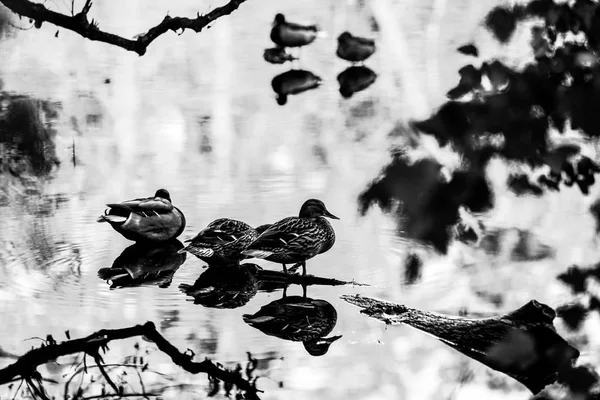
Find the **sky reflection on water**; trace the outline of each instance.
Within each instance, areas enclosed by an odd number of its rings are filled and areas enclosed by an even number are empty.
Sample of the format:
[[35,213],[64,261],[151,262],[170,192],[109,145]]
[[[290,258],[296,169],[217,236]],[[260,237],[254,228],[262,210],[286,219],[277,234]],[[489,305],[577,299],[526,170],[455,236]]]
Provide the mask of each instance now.
[[[490,40],[477,24],[496,1],[460,2],[444,8],[445,2],[380,1],[371,6],[356,2],[306,2],[281,6],[277,1],[249,2],[202,34],[164,35],[141,57],[61,31],[57,40],[52,27],[15,33],[0,43],[2,89],[54,103],[56,111],[41,122],[54,128],[54,151],[61,164],[24,182],[3,178],[0,202],[0,314],[7,323],[0,327],[3,350],[20,355],[33,345],[26,338],[46,335],[80,337],[102,328],[117,328],[151,320],[174,345],[227,365],[247,360],[247,351],[259,360],[259,388],[265,390],[264,398],[380,399],[484,396],[488,398],[527,398],[528,394],[519,384],[445,347],[442,343],[404,326],[389,328],[363,317],[338,296],[357,293],[407,304],[416,308],[457,314],[461,309],[483,314],[502,313],[519,307],[533,298],[555,307],[573,299],[567,287],[554,278],[570,264],[591,265],[599,260],[595,222],[588,210],[599,194],[595,185],[587,197],[574,187],[536,197],[518,197],[506,187],[507,175],[521,167],[494,159],[484,172],[494,194],[494,207],[474,216],[485,222],[486,230],[475,247],[452,240],[445,255],[397,234],[396,220],[374,207],[361,217],[357,198],[390,160],[389,149],[417,140],[409,134],[394,135],[415,118],[426,118],[458,80],[457,70],[468,61],[454,49],[477,37],[484,59],[500,53],[519,65],[529,34],[517,31],[516,44],[501,48]],[[149,195],[164,186],[189,221],[180,241],[192,237],[210,221],[224,216],[242,220],[254,226],[296,214],[306,198],[321,198],[340,220],[332,222],[338,239],[332,250],[307,262],[309,273],[371,286],[309,286],[308,297],[327,300],[339,313],[331,335],[342,335],[323,357],[311,357],[300,344],[269,336],[245,324],[242,317],[281,297],[281,292],[258,292],[240,308],[208,309],[180,291],[180,285],[195,283],[205,264],[190,255],[176,270],[169,285],[112,288],[97,276],[99,269],[111,267],[131,243],[95,220],[106,203]],[[320,87],[288,98],[286,105],[278,106],[270,81],[290,67],[267,65],[262,58],[272,17],[278,11],[320,24],[330,35],[303,50],[298,65],[324,79]],[[378,76],[374,84],[348,98],[342,98],[337,76],[349,66],[334,57],[336,33],[349,29],[378,40],[378,50],[366,65]],[[128,2],[116,11],[100,2],[91,10],[104,29],[132,37],[163,17],[165,10],[162,2]],[[462,159],[424,138],[408,155],[412,160],[430,154],[453,171]],[[571,339],[587,343],[580,360],[598,363],[597,317]],[[424,263],[416,284],[406,284],[404,266],[408,254],[417,254]],[[199,383],[155,354],[157,368],[187,383]],[[196,15],[197,3],[180,0],[169,6],[169,15]],[[115,360],[129,355],[133,341],[110,346]],[[404,187],[410,196],[425,183],[408,181]],[[594,159],[597,143],[581,143],[585,153]],[[258,261],[263,268],[279,270],[279,265]],[[379,32],[372,31],[371,15],[379,21]],[[287,294],[301,295],[301,287],[293,286]]]

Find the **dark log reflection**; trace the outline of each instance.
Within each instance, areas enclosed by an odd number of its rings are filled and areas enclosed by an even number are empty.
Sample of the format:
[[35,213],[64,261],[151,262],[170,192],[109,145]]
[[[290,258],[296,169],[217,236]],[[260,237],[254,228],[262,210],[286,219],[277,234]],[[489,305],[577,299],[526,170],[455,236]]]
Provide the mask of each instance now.
[[166,288],[170,286],[175,273],[184,262],[186,258],[186,253],[178,253],[179,250],[183,248],[183,244],[178,240],[173,240],[162,243],[136,243],[126,248],[115,260],[111,268],[101,268],[98,272],[98,277],[108,282],[111,288],[120,288],[146,285],[147,286],[155,285],[161,288]]
[[450,316],[423,311],[396,304],[357,295],[355,296],[341,296],[344,301],[362,308],[361,313],[389,324],[403,323],[435,336],[447,345],[495,370],[505,373],[523,384],[534,394],[539,392],[546,386],[558,380],[561,373],[570,369],[579,356],[579,351],[567,343],[556,331],[553,324],[556,313],[551,307],[533,300],[513,312],[492,318],[475,319]]

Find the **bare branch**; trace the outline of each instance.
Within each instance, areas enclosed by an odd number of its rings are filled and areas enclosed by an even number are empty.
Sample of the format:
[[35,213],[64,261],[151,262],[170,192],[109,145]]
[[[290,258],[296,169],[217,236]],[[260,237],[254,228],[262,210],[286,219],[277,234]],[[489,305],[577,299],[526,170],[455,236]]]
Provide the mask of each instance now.
[[141,56],[145,54],[148,46],[158,37],[170,30],[175,31],[189,29],[197,33],[214,21],[235,11],[245,0],[231,0],[226,4],[213,10],[205,15],[198,14],[196,18],[178,17],[165,16],[162,22],[148,30],[145,34],[139,36],[134,41],[99,29],[97,21],[88,22],[87,15],[92,5],[91,0],[87,0],[81,12],[75,15],[70,16],[47,9],[43,4],[32,2],[28,0],[0,0],[2,4],[17,14],[33,19],[36,27],[40,27],[43,22],[48,22],[57,26],[73,31],[90,40],[103,42],[135,52]]
[[[192,374],[205,373],[212,377],[233,384],[246,393],[247,399],[258,399],[257,393],[259,392],[251,383],[240,376],[219,367],[207,359],[201,362],[194,362],[190,356],[182,353],[157,331],[155,326],[152,322],[148,322],[143,325],[138,325],[131,327],[119,329],[103,330],[98,331],[86,337],[48,345],[30,350],[15,362],[0,370],[0,385],[10,382],[18,376],[30,381],[32,377],[40,376],[36,370],[38,366],[54,360],[59,357],[82,352],[92,355],[99,348],[105,347],[109,342],[139,336],[144,336],[149,340],[155,343],[159,350],[168,355],[175,364]],[[38,389],[34,384],[33,390]]]

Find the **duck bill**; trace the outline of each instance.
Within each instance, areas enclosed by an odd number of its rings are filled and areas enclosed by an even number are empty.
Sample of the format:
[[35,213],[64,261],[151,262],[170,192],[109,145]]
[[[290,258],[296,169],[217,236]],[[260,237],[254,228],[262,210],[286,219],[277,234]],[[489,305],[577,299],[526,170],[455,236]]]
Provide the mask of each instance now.
[[325,216],[332,219],[339,220],[340,218],[334,215],[328,211],[326,209],[324,216]]

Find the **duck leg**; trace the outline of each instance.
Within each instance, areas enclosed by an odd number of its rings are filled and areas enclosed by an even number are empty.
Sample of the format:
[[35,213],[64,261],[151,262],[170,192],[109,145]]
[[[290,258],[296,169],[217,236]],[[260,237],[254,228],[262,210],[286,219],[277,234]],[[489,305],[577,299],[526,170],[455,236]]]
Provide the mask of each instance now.
[[282,264],[283,268],[283,272],[286,274],[288,274],[288,270],[287,269],[286,264]]
[[287,292],[288,284],[286,284],[283,289],[283,293],[282,298],[288,297],[287,296]]
[[306,299],[307,297],[307,285],[303,284],[302,286],[303,290],[303,299]]
[[303,261],[300,263],[303,269],[302,277],[303,275],[303,277],[306,276],[306,263],[307,262]]

